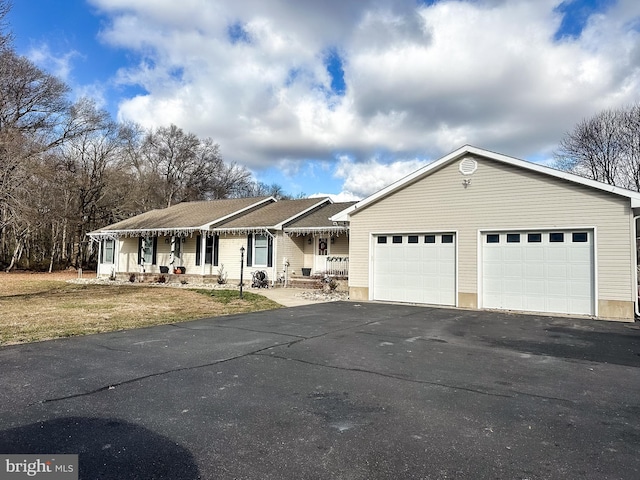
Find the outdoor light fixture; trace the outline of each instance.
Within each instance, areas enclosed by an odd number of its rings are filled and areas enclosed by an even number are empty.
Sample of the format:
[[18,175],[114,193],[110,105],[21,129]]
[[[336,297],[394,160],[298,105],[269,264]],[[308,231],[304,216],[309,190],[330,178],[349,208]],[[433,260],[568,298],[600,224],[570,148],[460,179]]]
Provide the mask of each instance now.
[[335,242],[335,237],[331,237],[330,242],[332,244],[336,243]]
[[308,243],[309,245],[312,244],[312,239],[310,236],[308,239]]

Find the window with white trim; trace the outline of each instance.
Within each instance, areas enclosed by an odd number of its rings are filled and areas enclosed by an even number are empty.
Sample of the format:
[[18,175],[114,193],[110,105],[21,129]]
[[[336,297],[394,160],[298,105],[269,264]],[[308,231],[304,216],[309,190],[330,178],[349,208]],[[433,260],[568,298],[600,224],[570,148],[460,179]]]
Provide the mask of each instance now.
[[153,252],[154,246],[153,237],[142,237],[142,255],[144,263],[149,264],[153,263]]
[[112,239],[105,239],[103,242],[103,256],[102,263],[113,264],[114,262],[115,241]]
[[253,254],[253,265],[259,267],[266,267],[268,258],[268,237],[263,234],[256,234],[254,239],[253,246],[254,251]]

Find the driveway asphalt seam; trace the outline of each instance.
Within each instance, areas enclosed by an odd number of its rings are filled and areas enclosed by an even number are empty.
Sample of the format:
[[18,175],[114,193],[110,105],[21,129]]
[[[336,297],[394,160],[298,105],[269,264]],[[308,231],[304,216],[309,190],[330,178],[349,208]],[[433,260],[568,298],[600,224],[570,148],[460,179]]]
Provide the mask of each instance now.
[[[361,327],[376,323],[381,323],[379,319],[325,332],[314,336],[306,337],[277,332],[252,330],[241,327],[222,325],[214,325],[213,328],[219,328],[236,329],[250,331],[257,333],[265,333],[293,337],[297,339],[288,342],[278,343],[239,355],[204,364],[193,366],[167,370],[129,379],[111,384],[86,392],[46,399],[28,404],[29,407],[38,404],[52,403],[82,397],[89,396],[113,389],[117,387],[133,383],[147,379],[157,377],[182,371],[186,371],[209,367],[234,360],[249,356],[256,355],[262,352],[273,348],[286,346],[288,348],[295,344],[308,340],[320,338],[330,334],[347,330]],[[180,328],[196,331],[200,331],[200,329],[191,329],[181,325]],[[166,324],[169,325],[178,326],[173,324]]]
[[117,387],[138,382],[147,379],[166,375],[183,371],[187,371],[214,366],[234,360],[253,355],[272,348],[283,346],[300,341],[299,339],[292,342],[285,342],[267,346],[247,353],[227,358],[204,364],[167,370],[137,377],[107,385],[90,391],[65,396],[46,399],[28,404],[29,407],[38,404],[44,404],[57,402],[82,397],[89,396],[116,388]]
[[267,355],[258,353],[253,354],[262,357],[275,358],[287,361],[292,361],[304,364],[338,370],[360,373],[366,373],[407,382],[411,383],[427,385],[445,388],[447,389],[458,390],[490,396],[514,399],[519,396],[523,396],[545,400],[550,400],[575,406],[576,402],[568,399],[534,394],[525,392],[513,391],[514,395],[503,394],[461,386],[458,386],[424,380],[413,379],[391,374],[376,371],[353,367],[345,367],[313,362],[305,360],[282,356],[274,353]]

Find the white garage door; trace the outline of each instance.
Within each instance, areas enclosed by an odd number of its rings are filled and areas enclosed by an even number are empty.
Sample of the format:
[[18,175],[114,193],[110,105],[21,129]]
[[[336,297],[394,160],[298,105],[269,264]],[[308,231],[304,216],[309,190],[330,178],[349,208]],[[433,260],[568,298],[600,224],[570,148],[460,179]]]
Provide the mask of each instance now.
[[374,239],[373,282],[373,300],[446,305],[456,305],[456,262],[455,233],[418,234],[378,235]]
[[527,231],[484,233],[482,237],[482,295],[484,308],[489,308],[590,315],[594,314],[594,275],[593,230],[563,230],[561,231]]

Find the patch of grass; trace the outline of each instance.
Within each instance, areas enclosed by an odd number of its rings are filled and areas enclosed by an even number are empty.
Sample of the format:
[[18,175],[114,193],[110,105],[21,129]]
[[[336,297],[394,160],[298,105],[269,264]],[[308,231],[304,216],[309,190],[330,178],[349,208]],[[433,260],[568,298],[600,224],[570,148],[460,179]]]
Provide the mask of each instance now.
[[94,285],[71,284],[61,280],[38,280],[34,278],[22,284],[18,279],[12,286],[0,285],[0,345],[17,344],[56,338],[144,327],[218,316],[279,308],[280,305],[260,295],[246,292],[240,300],[238,290],[197,290],[177,288],[156,287],[142,284]]

